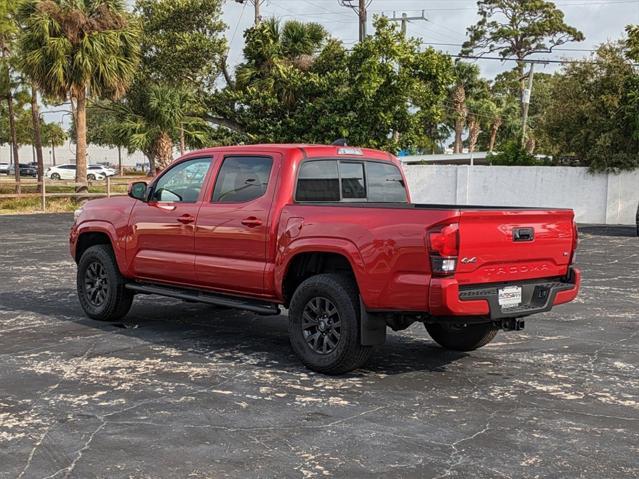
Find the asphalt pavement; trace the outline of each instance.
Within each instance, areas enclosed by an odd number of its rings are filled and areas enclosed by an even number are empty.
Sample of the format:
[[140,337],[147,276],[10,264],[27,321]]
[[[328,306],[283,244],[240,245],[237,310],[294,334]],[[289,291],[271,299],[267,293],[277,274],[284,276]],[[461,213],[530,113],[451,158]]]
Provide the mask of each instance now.
[[114,478],[383,477],[462,478],[638,478],[639,470],[639,238],[633,237],[633,228],[583,228],[578,262],[584,273],[583,291],[575,302],[527,319],[525,331],[500,333],[490,345],[472,353],[446,352],[431,341],[420,323],[401,333],[391,333],[365,369],[340,377],[327,377],[304,370],[288,345],[286,317],[266,317],[151,296],[139,297],[125,322],[106,324],[84,318],[74,291],[75,266],[67,251],[71,215],[0,216],[0,478]]

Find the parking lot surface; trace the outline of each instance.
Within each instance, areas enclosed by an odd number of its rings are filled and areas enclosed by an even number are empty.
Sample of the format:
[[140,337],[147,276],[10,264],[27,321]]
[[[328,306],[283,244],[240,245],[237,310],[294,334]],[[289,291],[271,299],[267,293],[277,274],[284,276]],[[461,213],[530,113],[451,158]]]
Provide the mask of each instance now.
[[286,317],[265,317],[150,296],[138,298],[124,323],[104,324],[84,318],[75,295],[75,265],[68,256],[67,237],[72,217],[67,215],[0,216],[0,478],[315,477],[468,477],[639,478],[639,239],[631,236],[633,228],[584,228],[578,259],[584,273],[583,291],[576,302],[527,319],[525,332],[500,333],[491,345],[471,353],[446,352],[431,341],[420,323],[401,333],[392,333],[364,370],[341,377],[327,377],[304,370],[288,345]]

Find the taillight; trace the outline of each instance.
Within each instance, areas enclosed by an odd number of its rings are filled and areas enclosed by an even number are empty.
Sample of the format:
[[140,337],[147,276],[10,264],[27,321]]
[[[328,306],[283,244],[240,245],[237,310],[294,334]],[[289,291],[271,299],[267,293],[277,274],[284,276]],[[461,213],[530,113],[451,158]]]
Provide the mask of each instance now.
[[438,276],[445,276],[454,274],[456,269],[459,245],[459,223],[452,223],[447,225],[436,227],[436,229],[429,230],[427,234],[427,240],[431,264],[432,274]]
[[576,254],[578,246],[579,241],[578,228],[576,222],[573,222],[573,232],[572,245],[571,258],[570,265],[575,264],[576,260]]

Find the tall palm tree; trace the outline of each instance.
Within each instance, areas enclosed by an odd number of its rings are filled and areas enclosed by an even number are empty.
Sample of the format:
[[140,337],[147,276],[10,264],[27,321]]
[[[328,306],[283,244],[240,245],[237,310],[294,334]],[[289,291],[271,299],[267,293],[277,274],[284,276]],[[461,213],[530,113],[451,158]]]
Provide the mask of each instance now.
[[121,143],[127,145],[128,149],[142,151],[149,160],[151,175],[168,166],[173,160],[174,142],[183,135],[186,144],[195,147],[202,147],[206,142],[210,132],[209,126],[201,116],[196,114],[197,103],[190,92],[162,84],[140,84],[135,85],[128,94],[125,101],[103,106],[110,109],[115,116],[114,134]]
[[38,182],[37,189],[38,193],[42,191],[42,184],[44,176],[44,164],[42,142],[40,113],[38,103],[38,92],[36,87],[33,83],[31,86],[31,109],[33,133],[33,144],[36,152],[37,164],[37,176]]
[[88,97],[118,98],[124,94],[134,76],[139,55],[139,31],[131,16],[127,13],[121,0],[25,0],[19,7],[19,19],[24,29],[20,38],[21,62],[22,69],[43,93],[59,100],[70,100],[75,113],[74,118],[77,135],[76,162],[76,182],[86,188],[87,174],[86,107]]
[[0,1],[0,94],[7,103],[12,157],[15,168],[16,191],[17,195],[21,192],[19,168],[17,166],[19,162],[16,128],[16,119],[14,107],[14,97],[13,92],[14,84],[12,75],[14,55],[14,47],[16,36],[18,32],[18,27],[15,17],[16,2],[6,1]]
[[453,153],[461,153],[463,146],[463,132],[466,125],[468,110],[466,103],[467,94],[479,80],[479,69],[476,65],[464,62],[457,61],[454,66],[454,82],[451,92],[451,99],[453,111],[453,118],[455,138],[453,148]]

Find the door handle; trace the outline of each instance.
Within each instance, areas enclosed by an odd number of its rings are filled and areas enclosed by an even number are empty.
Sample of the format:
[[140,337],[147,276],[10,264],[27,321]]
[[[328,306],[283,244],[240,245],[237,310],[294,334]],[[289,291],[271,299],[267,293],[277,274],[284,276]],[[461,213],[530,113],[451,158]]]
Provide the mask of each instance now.
[[262,225],[262,221],[259,219],[255,217],[251,216],[241,221],[241,225],[242,224],[249,227],[256,227]]
[[192,216],[188,214],[185,214],[177,218],[177,221],[183,224],[189,224],[193,222],[194,222],[195,218]]

